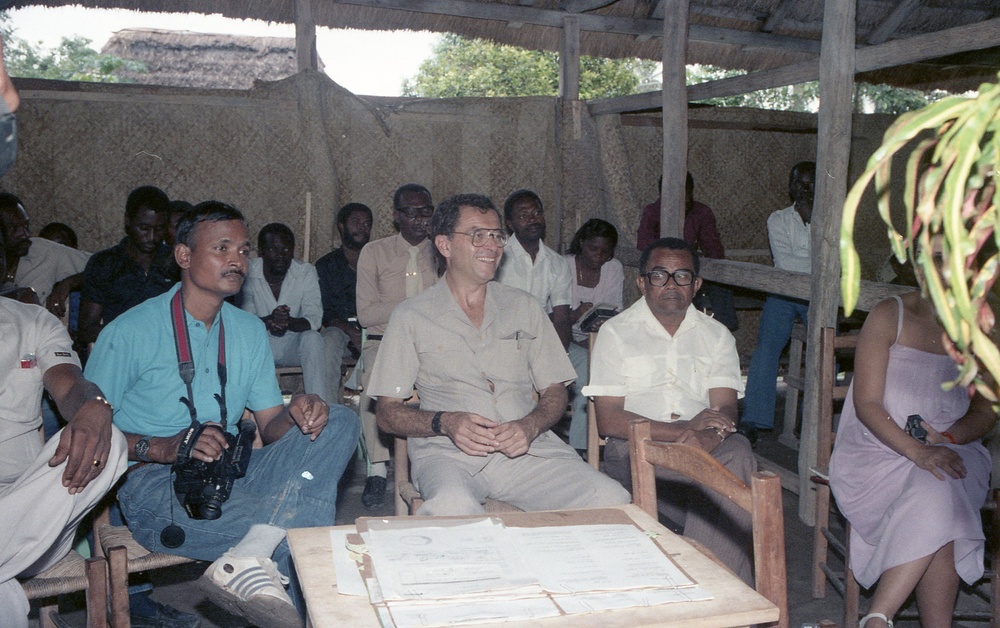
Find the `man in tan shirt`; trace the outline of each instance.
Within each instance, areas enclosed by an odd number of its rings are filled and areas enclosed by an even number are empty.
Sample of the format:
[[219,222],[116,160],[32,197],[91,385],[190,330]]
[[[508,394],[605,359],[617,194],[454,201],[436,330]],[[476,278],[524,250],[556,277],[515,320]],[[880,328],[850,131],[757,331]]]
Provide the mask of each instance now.
[[393,196],[394,222],[400,233],[366,244],[361,252],[357,264],[357,319],[368,333],[362,351],[362,376],[361,417],[363,442],[369,464],[368,477],[362,497],[363,504],[369,508],[384,504],[386,490],[386,464],[390,458],[389,448],[381,439],[367,391],[378,348],[391,314],[397,305],[407,298],[416,295],[435,282],[438,277],[431,244],[428,238],[430,221],[434,208],[430,192],[422,185],[411,183],[398,187]]
[[[395,308],[367,392],[378,399],[378,424],[385,432],[407,436],[411,475],[424,500],[418,515],[481,514],[486,497],[503,500],[525,510],[600,507],[629,503],[629,494],[615,481],[587,464],[549,429],[562,416],[567,400],[566,385],[577,377],[552,324],[532,294],[492,281],[508,240],[498,213],[489,198],[468,193],[446,199],[433,214],[432,235],[437,254],[446,261],[446,273],[438,283]],[[415,387],[420,395],[420,410],[403,405]]]

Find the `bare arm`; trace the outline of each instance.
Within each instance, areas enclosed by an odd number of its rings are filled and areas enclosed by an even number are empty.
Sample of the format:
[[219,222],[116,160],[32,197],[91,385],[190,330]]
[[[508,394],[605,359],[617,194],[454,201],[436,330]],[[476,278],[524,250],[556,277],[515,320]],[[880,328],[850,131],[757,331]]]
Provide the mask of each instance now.
[[569,345],[569,343],[572,339],[570,316],[570,309],[569,305],[554,306],[551,316],[551,320],[554,327],[565,350]]
[[[651,438],[658,441],[671,442],[680,442],[698,446],[710,452],[730,434],[734,432],[737,413],[737,392],[730,388],[714,388],[709,391],[710,407],[703,410],[697,415],[689,420],[663,421],[651,421]],[[603,435],[628,440],[628,423],[633,420],[647,418],[624,409],[625,397],[594,397],[599,432]]]
[[79,313],[78,332],[78,341],[84,345],[91,342],[95,342],[103,326],[101,322],[104,307],[100,304],[85,300],[81,300]]
[[328,421],[329,406],[316,394],[295,395],[287,406],[278,406],[253,413],[262,439],[265,445],[275,442],[285,435],[292,426],[296,426],[302,433],[310,436],[310,440],[315,440],[325,427]]
[[58,317],[64,316],[66,309],[68,300],[71,292],[81,290],[83,283],[83,271],[65,278],[55,283],[50,293],[47,298],[46,308]]
[[62,479],[63,486],[68,487],[70,495],[78,493],[104,469],[109,455],[112,430],[112,409],[109,403],[96,399],[103,396],[99,387],[85,379],[81,370],[73,364],[60,364],[47,369],[43,376],[44,385],[64,417],[70,417],[68,425],[61,433],[59,443],[49,465],[56,466],[67,460]]
[[535,407],[529,414],[518,420],[500,424],[496,430],[496,436],[498,443],[497,450],[512,458],[525,454],[529,449],[531,444],[539,435],[552,427],[562,416],[567,404],[568,394],[565,386],[561,383],[555,383],[543,390]]
[[[461,451],[471,456],[484,456],[497,450],[498,445],[496,434],[497,423],[474,413],[462,412],[444,412],[441,417],[441,435],[448,436]],[[376,417],[379,428],[388,433],[408,437],[428,437],[439,436],[432,430],[432,422],[435,412],[416,408],[405,404],[405,399],[389,397],[379,397],[377,402]]]

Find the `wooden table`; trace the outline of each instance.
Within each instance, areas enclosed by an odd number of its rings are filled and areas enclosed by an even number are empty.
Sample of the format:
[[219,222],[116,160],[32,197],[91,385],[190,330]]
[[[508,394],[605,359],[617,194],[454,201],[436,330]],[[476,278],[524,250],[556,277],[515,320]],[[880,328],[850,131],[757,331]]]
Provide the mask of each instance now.
[[[616,508],[522,513],[504,513],[497,516],[507,525],[527,527],[632,521],[644,530],[658,532],[655,540],[678,565],[715,598],[710,601],[676,603],[649,607],[564,616],[528,622],[507,622],[503,627],[518,626],[629,626],[713,627],[740,626],[777,621],[779,614],[777,607],[687,543],[679,536],[671,532],[633,504]],[[351,626],[379,626],[374,611],[367,597],[340,595],[337,591],[336,575],[332,565],[329,527],[288,529],[288,539],[307,606],[309,624],[315,628]],[[341,526],[337,529],[354,530],[354,526]]]

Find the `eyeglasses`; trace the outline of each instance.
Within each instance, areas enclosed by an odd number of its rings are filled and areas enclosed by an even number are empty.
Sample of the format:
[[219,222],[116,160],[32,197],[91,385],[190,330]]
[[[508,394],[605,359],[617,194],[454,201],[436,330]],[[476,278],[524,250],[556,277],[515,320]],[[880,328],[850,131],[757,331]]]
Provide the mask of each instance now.
[[395,209],[405,215],[409,219],[413,219],[419,216],[419,217],[428,218],[432,216],[434,210],[434,206],[424,206],[420,207],[399,207]]
[[695,274],[692,270],[686,269],[680,269],[673,272],[662,270],[653,270],[642,274],[652,286],[657,287],[665,286],[672,277],[677,286],[681,287],[689,285],[694,281]]
[[507,233],[500,229],[493,229],[477,228],[469,232],[453,232],[453,234],[458,234],[470,236],[473,246],[478,247],[485,246],[489,238],[493,238],[494,242],[500,247],[504,247],[508,241],[509,237]]

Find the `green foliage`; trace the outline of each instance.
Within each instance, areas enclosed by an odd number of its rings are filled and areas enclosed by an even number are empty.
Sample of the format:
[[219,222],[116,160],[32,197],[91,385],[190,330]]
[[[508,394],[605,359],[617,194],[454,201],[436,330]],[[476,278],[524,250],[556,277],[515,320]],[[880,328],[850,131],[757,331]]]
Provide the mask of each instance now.
[[[422,63],[416,76],[403,82],[402,92],[404,96],[434,97],[483,97],[553,95],[558,94],[558,55],[548,51],[533,51],[477,39],[468,39],[452,34],[445,34],[435,47],[433,56]],[[584,99],[604,98],[636,93],[640,84],[640,73],[650,74],[653,63],[634,59],[615,60],[581,57],[580,96]]]
[[[869,158],[866,168],[846,198],[841,233],[842,288],[845,313],[850,314],[859,297],[860,263],[853,237],[854,220],[862,195],[874,179],[880,215],[887,226],[889,239],[898,261],[908,259],[922,270],[922,289],[932,300],[939,318],[951,342],[947,349],[960,365],[959,385],[974,385],[986,397],[996,402],[996,384],[989,386],[980,375],[980,366],[992,375],[994,382],[1000,382],[1000,351],[988,335],[995,326],[995,316],[986,299],[996,280],[1000,266],[996,245],[1000,243],[1000,216],[998,209],[997,165],[1000,160],[1000,84],[983,84],[976,98],[950,97],[899,117],[885,134],[882,146]],[[892,161],[898,155],[906,158],[904,191],[901,199],[906,222],[898,230],[892,221],[892,202],[900,203],[900,198],[892,193]],[[933,260],[931,242],[938,235],[942,236],[943,262],[939,268]]]
[[141,73],[147,71],[143,63],[124,59],[111,55],[103,55],[90,47],[91,40],[82,36],[64,37],[56,49],[45,49],[38,43],[28,42],[17,37],[6,13],[0,13],[0,32],[4,39],[4,57],[9,74],[19,77],[111,83],[128,82],[119,75],[120,70]]
[[[806,112],[817,112],[819,103],[819,85],[818,80],[804,83],[762,90],[745,94],[708,99],[704,103],[725,107],[747,107],[764,109]],[[879,85],[856,83],[854,96],[857,111],[867,113],[883,113],[896,115],[922,107],[947,95],[940,91],[929,92]],[[727,70],[706,65],[688,65],[687,70],[687,81],[689,85],[746,74],[738,70]]]

